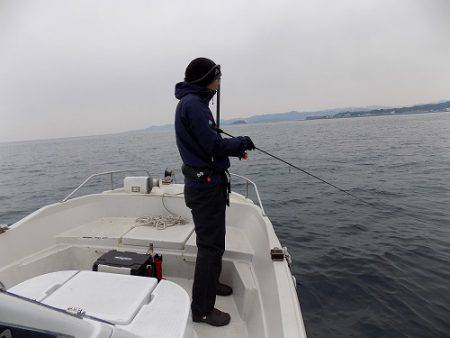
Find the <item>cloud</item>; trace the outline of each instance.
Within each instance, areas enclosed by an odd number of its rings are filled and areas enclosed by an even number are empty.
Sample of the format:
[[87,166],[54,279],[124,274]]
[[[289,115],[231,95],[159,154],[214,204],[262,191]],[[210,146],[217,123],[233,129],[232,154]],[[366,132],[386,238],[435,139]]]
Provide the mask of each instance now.
[[449,97],[450,60],[449,25],[450,1],[399,1],[375,0],[368,1],[346,0],[337,2],[324,0],[263,2],[249,1],[176,1],[166,2],[144,1],[0,1],[0,141],[80,135],[115,132],[172,122],[176,101],[173,95],[174,84],[182,79],[185,66],[194,57],[207,55],[223,65],[223,116],[229,118],[259,113],[317,109],[356,105],[393,105],[432,101]]

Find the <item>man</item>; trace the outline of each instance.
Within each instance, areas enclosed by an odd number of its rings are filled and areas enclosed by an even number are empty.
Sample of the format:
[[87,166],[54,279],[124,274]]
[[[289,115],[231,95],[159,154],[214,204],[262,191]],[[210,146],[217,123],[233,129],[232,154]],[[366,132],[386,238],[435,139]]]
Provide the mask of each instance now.
[[182,171],[185,177],[184,195],[186,204],[191,210],[195,227],[198,251],[196,262],[191,305],[193,322],[203,322],[215,326],[227,325],[230,321],[230,315],[219,310],[214,307],[216,295],[227,296],[232,294],[232,288],[219,282],[222,265],[222,258],[225,248],[225,212],[228,201],[229,186],[227,169],[230,167],[229,156],[244,158],[246,150],[252,150],[256,147],[248,136],[232,138],[222,138],[216,128],[216,124],[208,104],[220,86],[221,68],[208,58],[196,58],[186,68],[184,81],[177,84],[175,88],[175,97],[180,100],[177,106],[175,120],[176,141],[183,163]]

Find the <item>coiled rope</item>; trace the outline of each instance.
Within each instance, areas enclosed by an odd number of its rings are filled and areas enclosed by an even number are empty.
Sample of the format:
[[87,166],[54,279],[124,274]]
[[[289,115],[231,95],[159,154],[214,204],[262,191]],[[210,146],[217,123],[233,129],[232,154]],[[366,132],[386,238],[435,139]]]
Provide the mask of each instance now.
[[143,216],[136,219],[137,226],[152,226],[159,230],[163,230],[169,227],[177,225],[184,225],[188,223],[184,218],[180,216],[168,215],[160,215],[158,216]]
[[166,211],[170,213],[170,215],[148,216],[144,216],[136,218],[136,226],[152,226],[159,230],[163,230],[169,227],[177,225],[184,225],[188,223],[186,219],[178,215],[173,212],[166,206],[164,198],[166,196],[178,196],[184,193],[172,194],[165,194],[163,193],[161,197],[163,206]]

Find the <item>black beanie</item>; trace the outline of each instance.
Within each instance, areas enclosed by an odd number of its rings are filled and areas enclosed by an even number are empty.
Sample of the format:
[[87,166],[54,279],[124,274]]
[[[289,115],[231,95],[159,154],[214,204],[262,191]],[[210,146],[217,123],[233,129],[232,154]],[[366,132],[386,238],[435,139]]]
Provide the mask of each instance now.
[[212,70],[216,67],[216,64],[211,60],[207,58],[200,57],[195,59],[190,62],[186,69],[185,74],[185,82],[198,84],[199,85],[206,86],[212,82],[218,74]]

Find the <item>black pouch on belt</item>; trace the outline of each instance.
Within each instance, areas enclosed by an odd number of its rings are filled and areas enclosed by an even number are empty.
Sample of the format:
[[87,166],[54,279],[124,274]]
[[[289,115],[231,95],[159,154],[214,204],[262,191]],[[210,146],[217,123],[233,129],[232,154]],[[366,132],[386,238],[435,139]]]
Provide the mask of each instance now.
[[182,167],[182,171],[183,175],[194,181],[200,182],[202,181],[208,183],[212,182],[211,181],[213,173],[214,175],[214,170],[210,168],[207,167],[203,168],[199,168],[193,167],[183,164]]

